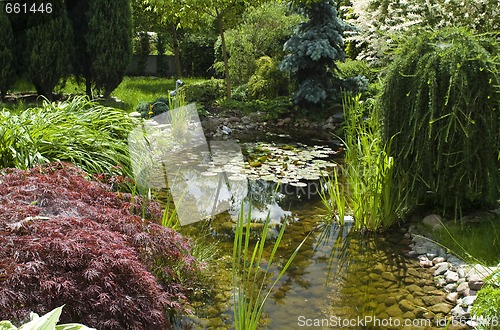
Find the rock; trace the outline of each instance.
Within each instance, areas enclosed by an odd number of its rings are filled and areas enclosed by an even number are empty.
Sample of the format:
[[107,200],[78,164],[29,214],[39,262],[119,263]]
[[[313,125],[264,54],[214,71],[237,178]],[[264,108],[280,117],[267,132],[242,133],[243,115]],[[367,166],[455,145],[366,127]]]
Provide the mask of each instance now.
[[446,300],[452,303],[456,303],[456,302],[458,298],[458,293],[456,292],[451,292],[446,296]]
[[135,118],[140,118],[141,116],[142,115],[138,112],[131,112],[129,115],[130,117]]
[[438,305],[439,304],[444,302],[444,298],[441,296],[423,296],[422,299],[424,303],[428,306]]
[[442,219],[439,215],[433,214],[430,215],[425,217],[422,221],[425,224],[431,227],[433,231],[441,227],[442,225]]
[[446,314],[447,314],[451,311],[452,307],[453,306],[449,304],[444,302],[443,303],[439,303],[430,307],[429,306],[429,310],[435,314],[441,313]]
[[387,307],[386,313],[391,317],[397,317],[402,315],[403,313],[399,307],[398,305],[393,305],[388,308]]
[[386,267],[381,263],[377,263],[377,265],[372,269],[373,273],[381,275],[379,274],[382,274],[386,269]]
[[406,299],[404,299],[400,301],[398,305],[399,305],[400,310],[404,312],[413,311],[415,308],[415,304],[410,301]]
[[462,319],[470,317],[470,315],[464,308],[459,305],[457,305],[451,310],[451,314],[453,318],[458,319]]
[[456,290],[457,290],[457,292],[461,295],[463,295],[464,292],[469,289],[469,287],[468,282],[464,282],[460,284],[459,284]]
[[445,262],[447,260],[443,257],[436,257],[432,259],[432,262],[434,265]]
[[423,290],[420,286],[413,284],[408,286],[407,285],[407,290],[413,293],[420,292],[424,291]]
[[472,306],[474,302],[475,301],[477,296],[473,295],[475,296],[468,296],[463,298],[462,301],[462,305],[463,307]]
[[385,301],[385,305],[387,306],[391,306],[396,304],[397,302],[395,297],[388,297]]
[[383,272],[381,276],[384,280],[390,281],[392,282],[396,282],[397,280],[395,276],[395,275],[390,272]]
[[446,286],[447,284],[446,280],[443,277],[439,277],[435,279],[436,283],[435,281],[436,288],[437,287],[441,288]]
[[446,273],[447,270],[448,272],[449,266],[448,262],[442,262],[435,265],[436,268],[433,275],[436,276],[442,275]]
[[229,122],[234,123],[238,123],[242,120],[240,118],[233,116],[234,117],[229,117]]
[[457,285],[454,283],[451,283],[447,284],[444,288],[446,292],[455,292],[457,288]]
[[292,120],[290,117],[288,117],[283,120],[284,124],[288,125],[289,124],[293,121]]
[[453,271],[448,270],[445,274],[445,279],[447,283],[456,283],[458,281],[459,277],[457,273]]
[[484,281],[482,280],[476,280],[474,281],[470,281],[469,280],[468,285],[471,290],[473,290],[477,291],[481,289],[484,283]]
[[432,260],[431,262],[430,260],[426,259],[427,260],[423,260],[419,261],[420,266],[424,268],[429,268],[433,266]]

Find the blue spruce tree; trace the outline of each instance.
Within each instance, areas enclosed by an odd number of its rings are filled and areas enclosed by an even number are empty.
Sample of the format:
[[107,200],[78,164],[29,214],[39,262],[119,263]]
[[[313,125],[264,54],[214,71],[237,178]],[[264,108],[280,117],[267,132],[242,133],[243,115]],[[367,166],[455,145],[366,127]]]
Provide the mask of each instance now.
[[308,17],[307,21],[299,25],[294,34],[284,45],[284,49],[287,54],[280,65],[281,70],[289,72],[297,84],[297,90],[294,96],[294,100],[297,105],[307,108],[316,107],[324,108],[333,101],[339,99],[342,81],[339,77],[339,70],[334,61],[345,59],[344,45],[342,35],[346,25],[338,16],[334,0],[320,0],[316,1],[299,2],[297,6],[300,11]]

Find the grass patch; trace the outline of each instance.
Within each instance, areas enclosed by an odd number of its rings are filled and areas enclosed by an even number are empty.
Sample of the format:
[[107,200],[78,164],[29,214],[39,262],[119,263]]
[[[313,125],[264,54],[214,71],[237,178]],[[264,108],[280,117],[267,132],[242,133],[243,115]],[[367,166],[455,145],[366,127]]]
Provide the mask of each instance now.
[[500,262],[500,223],[499,219],[474,222],[472,223],[450,223],[432,233],[432,238],[466,261],[475,263],[479,262],[486,265],[495,266]]

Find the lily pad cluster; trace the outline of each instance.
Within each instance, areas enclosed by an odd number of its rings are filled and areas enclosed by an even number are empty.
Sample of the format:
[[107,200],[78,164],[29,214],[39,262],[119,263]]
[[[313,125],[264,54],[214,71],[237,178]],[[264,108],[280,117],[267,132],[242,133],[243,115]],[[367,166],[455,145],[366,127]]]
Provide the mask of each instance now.
[[259,179],[270,181],[279,182],[296,186],[304,186],[308,185],[303,181],[315,181],[328,174],[333,167],[338,165],[330,159],[340,152],[329,147],[320,145],[308,146],[305,145],[295,146],[286,145],[280,146],[264,143],[259,143],[249,148],[244,152],[248,162],[245,166],[245,172],[248,178],[256,180]]

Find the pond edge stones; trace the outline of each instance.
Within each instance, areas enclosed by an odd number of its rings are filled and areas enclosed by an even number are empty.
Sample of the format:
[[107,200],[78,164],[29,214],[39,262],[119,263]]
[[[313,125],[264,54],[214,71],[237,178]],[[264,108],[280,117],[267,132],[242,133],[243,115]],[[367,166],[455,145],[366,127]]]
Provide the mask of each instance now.
[[[500,267],[489,267],[478,264],[468,264],[457,257],[449,253],[442,247],[437,244],[433,241],[419,233],[415,225],[410,225],[407,234],[407,238],[411,238],[410,251],[404,255],[413,258],[417,258],[421,267],[433,272],[433,276],[435,285],[446,293],[446,301],[454,306],[449,312],[447,317],[453,320],[457,323],[474,327],[478,324],[477,319],[470,313],[478,292],[484,283],[484,279]],[[422,222],[429,227],[433,231],[441,227],[443,222],[440,215],[432,214],[423,218]]]

